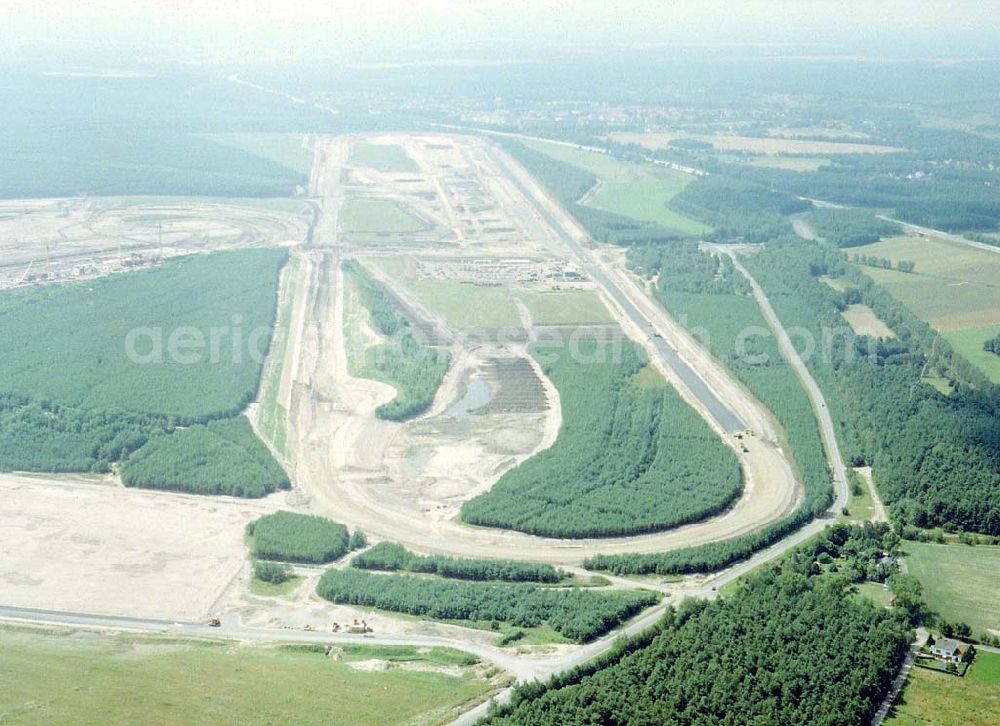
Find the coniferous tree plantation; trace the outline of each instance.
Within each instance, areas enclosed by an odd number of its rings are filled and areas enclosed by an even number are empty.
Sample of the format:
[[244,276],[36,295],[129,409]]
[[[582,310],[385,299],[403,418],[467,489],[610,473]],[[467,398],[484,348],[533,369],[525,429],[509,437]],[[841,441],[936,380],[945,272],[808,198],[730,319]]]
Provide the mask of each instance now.
[[458,558],[438,555],[422,556],[408,550],[399,544],[384,541],[355,557],[351,563],[352,567],[371,570],[398,571],[433,574],[448,578],[471,580],[491,580],[521,582],[557,583],[569,576],[551,565],[530,563],[508,560]]
[[[110,409],[161,415],[185,424],[236,415],[254,398],[274,321],[279,272],[288,254],[284,250],[256,249],[170,259],[155,269],[119,274],[70,285],[39,287],[0,295],[0,326],[8,340],[17,342],[0,348],[0,392],[87,410]],[[210,329],[221,328],[214,347]]]
[[255,437],[245,419],[235,418],[255,396],[274,321],[279,271],[287,256],[284,250],[258,249],[171,259],[152,270],[119,274],[82,283],[34,288],[0,295],[0,326],[15,344],[0,349],[0,470],[71,472],[103,472],[134,454],[122,469],[126,484],[196,492],[259,496],[287,485],[287,476]]
[[366,348],[364,352],[364,367],[355,374],[383,381],[396,388],[396,398],[376,408],[376,416],[385,420],[401,421],[418,416],[429,408],[448,369],[449,359],[447,352],[422,344],[415,338],[408,319],[399,312],[376,280],[357,261],[349,260],[344,263],[344,273],[355,285],[377,331],[388,338],[387,342]]
[[[894,678],[909,643],[909,613],[901,608],[888,611],[849,596],[857,565],[879,555],[888,531],[840,528],[805,545],[783,561],[745,579],[734,594],[711,601],[685,601],[678,610],[670,609],[656,628],[624,642],[603,657],[552,679],[548,684],[531,683],[517,688],[510,703],[484,719],[490,725],[623,724],[634,726],[669,724],[867,724]],[[828,575],[817,561],[843,555],[845,560],[835,560],[844,571]]]
[[565,637],[578,642],[585,642],[601,635],[659,600],[659,595],[653,592],[623,591],[594,592],[573,588],[554,588],[522,583],[477,583],[410,575],[366,573],[355,569],[328,570],[317,584],[317,595],[335,603],[371,607],[437,619],[496,622],[522,627],[536,627],[546,624]]
[[221,494],[245,497],[259,497],[290,486],[289,477],[256,435],[245,417],[240,416],[176,430],[169,434],[156,435],[126,459],[122,467],[122,481],[127,486],[171,490],[202,494]]
[[251,540],[251,548],[254,556],[261,559],[316,564],[328,563],[338,559],[349,551],[349,536],[347,528],[343,525],[319,516],[302,514],[285,511],[279,511],[259,518],[249,523],[246,530]]
[[639,345],[629,342],[583,341],[576,350],[560,345],[537,345],[531,350],[559,391],[564,420],[556,443],[504,475],[488,492],[463,504],[462,519],[471,524],[514,529],[532,534],[559,537],[611,536],[655,531],[696,521],[725,510],[742,492],[742,475],[735,455],[670,386],[642,387],[634,378],[648,363]]

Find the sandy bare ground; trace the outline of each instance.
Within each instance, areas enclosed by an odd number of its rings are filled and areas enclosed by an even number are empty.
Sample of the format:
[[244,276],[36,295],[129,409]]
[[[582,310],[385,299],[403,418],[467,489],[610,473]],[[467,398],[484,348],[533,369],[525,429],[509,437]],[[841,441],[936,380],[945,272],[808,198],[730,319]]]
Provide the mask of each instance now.
[[[419,550],[466,556],[490,556],[574,564],[595,553],[654,552],[727,538],[759,528],[793,509],[800,492],[767,412],[634,285],[612,260],[603,263],[637,301],[656,327],[743,418],[756,436],[741,455],[747,490],[731,511],[709,520],[653,535],[606,539],[563,540],[463,525],[455,518],[462,502],[489,488],[505,471],[552,442],[558,430],[558,405],[544,415],[476,418],[475,422],[450,420],[440,414],[451,394],[441,393],[429,414],[404,424],[377,421],[373,410],[393,395],[386,385],[350,377],[347,370],[342,327],[344,314],[339,265],[341,254],[356,254],[349,240],[341,239],[325,205],[313,244],[323,258],[322,270],[309,291],[301,333],[292,336],[302,344],[290,347],[286,365],[293,367],[289,446],[295,466],[294,479],[312,508],[378,538],[392,539]],[[545,203],[570,233],[585,241],[585,234],[513,163],[483,141],[464,137],[414,137],[399,135],[388,138],[419,160],[423,173],[438,176],[431,188],[447,196],[457,174],[465,188],[503,189],[504,203],[486,203],[494,215],[505,209],[516,215],[510,228],[544,230],[546,239],[524,245],[524,253],[557,250],[569,261],[573,255],[510,179],[509,173]],[[335,161],[346,157],[341,141],[331,140],[319,144],[339,151],[324,158],[331,168],[316,172],[317,196],[336,205],[344,192]],[[463,371],[452,371],[444,388],[449,393],[460,376],[471,376],[488,351],[465,351],[454,357]],[[704,410],[668,367],[654,357],[666,376],[699,411]],[[471,185],[468,175],[473,172],[490,180]],[[451,205],[451,212],[461,218],[464,205]],[[555,388],[542,376],[551,400]],[[382,181],[391,190],[400,185],[391,179]],[[507,354],[524,355],[526,351],[508,348]],[[619,313],[626,330],[631,324]]]
[[260,200],[232,200],[220,201],[158,197],[99,197],[78,199],[0,200],[0,289],[30,282],[62,281],[96,276],[149,264],[160,258],[213,250],[278,245],[305,237],[309,222],[305,204],[287,200],[288,209],[272,209]]
[[248,559],[242,535],[247,521],[285,506],[286,492],[259,500],[242,500],[226,497],[205,497],[123,488],[110,478],[0,474],[0,589],[3,605],[81,612],[164,618],[203,619]]

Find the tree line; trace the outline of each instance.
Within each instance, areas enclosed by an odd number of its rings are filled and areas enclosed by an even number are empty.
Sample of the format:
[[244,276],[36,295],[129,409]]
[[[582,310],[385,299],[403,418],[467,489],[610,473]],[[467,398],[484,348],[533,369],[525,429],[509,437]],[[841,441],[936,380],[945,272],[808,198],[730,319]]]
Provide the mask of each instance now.
[[327,571],[321,578],[316,591],[319,596],[334,603],[376,608],[436,619],[507,623],[519,627],[536,627],[546,624],[565,637],[578,642],[585,642],[605,633],[658,600],[659,594],[645,591],[612,591],[600,592],[548,587],[522,583],[478,583],[422,576],[393,574],[377,575],[353,569]]
[[404,571],[437,575],[448,578],[470,580],[495,580],[513,582],[559,583],[569,575],[550,565],[508,560],[458,558],[439,555],[420,556],[393,542],[384,541],[354,557],[351,563],[352,567],[362,569],[392,571]]
[[897,224],[880,219],[872,212],[864,209],[848,208],[843,209],[831,208],[815,208],[808,215],[809,222],[823,240],[837,247],[853,247],[877,242],[883,237],[899,233],[900,229]]

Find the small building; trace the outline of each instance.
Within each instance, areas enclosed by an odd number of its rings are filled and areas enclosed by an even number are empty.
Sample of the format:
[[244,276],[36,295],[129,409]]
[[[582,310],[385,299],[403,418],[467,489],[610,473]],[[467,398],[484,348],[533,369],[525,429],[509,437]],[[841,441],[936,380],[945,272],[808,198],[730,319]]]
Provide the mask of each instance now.
[[962,651],[967,647],[965,643],[949,638],[940,638],[933,643],[930,647],[931,654],[938,658],[947,662],[956,663],[960,663],[962,659]]

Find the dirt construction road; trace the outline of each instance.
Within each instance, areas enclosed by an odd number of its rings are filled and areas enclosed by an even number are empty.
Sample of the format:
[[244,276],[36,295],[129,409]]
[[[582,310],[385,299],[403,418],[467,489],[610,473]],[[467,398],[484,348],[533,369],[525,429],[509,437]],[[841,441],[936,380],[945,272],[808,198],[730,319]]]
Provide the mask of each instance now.
[[[290,382],[289,452],[297,485],[308,500],[310,508],[380,538],[390,539],[421,551],[471,557],[504,557],[572,565],[598,553],[656,552],[728,538],[760,528],[788,513],[799,500],[799,488],[784,453],[779,449],[766,412],[713,361],[620,270],[608,263],[591,261],[588,251],[581,261],[598,272],[611,308],[627,333],[644,344],[655,364],[740,456],[746,480],[746,492],[732,509],[720,516],[660,533],[632,537],[564,540],[464,525],[452,517],[437,517],[402,500],[387,455],[396,440],[409,436],[415,424],[383,422],[374,417],[374,408],[394,395],[386,384],[352,377],[347,369],[344,334],[344,292],[340,262],[344,255],[357,253],[338,234],[336,217],[343,195],[339,167],[349,155],[348,142],[340,137],[318,142],[317,160],[326,166],[313,172],[314,194],[323,202],[309,255],[318,261],[308,289],[297,303],[306,312],[296,314],[302,329],[293,331],[285,363]],[[522,194],[519,209],[534,209],[538,223],[567,261],[575,261],[587,239],[577,225],[519,166],[485,141],[445,138],[453,144],[483,145],[485,153],[476,150],[479,165],[492,161],[491,173],[512,180],[508,194]],[[466,464],[469,496],[485,488],[517,460],[499,460],[491,479],[484,482],[475,461],[452,461],[460,480]],[[731,434],[735,424],[755,432],[746,452],[740,452]],[[674,360],[662,354],[667,345]],[[573,250],[567,238],[580,245]]]

